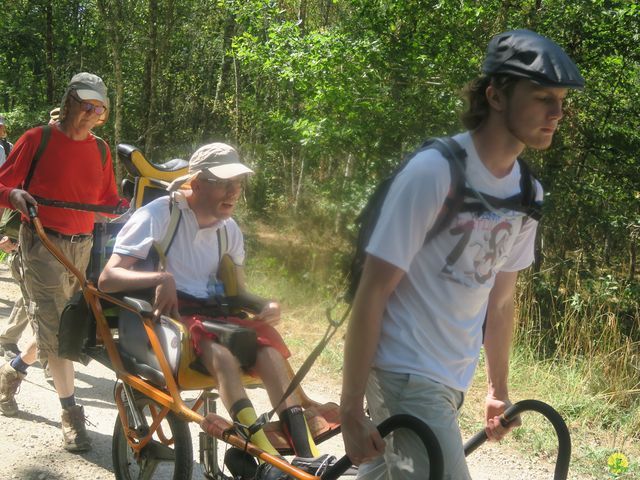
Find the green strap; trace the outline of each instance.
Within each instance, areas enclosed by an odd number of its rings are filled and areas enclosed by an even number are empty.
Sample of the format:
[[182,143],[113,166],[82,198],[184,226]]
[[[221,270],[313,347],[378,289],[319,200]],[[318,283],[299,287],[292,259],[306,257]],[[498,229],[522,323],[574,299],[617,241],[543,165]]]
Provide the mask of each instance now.
[[222,256],[228,252],[228,233],[226,223],[223,227],[217,230],[218,250],[218,256],[219,262],[222,258]]
[[162,240],[158,242],[153,241],[153,247],[157,252],[159,259],[159,265],[162,270],[166,270],[166,257],[175,237],[182,215],[181,211],[176,202],[173,193],[170,198],[170,215],[169,224]]
[[[228,233],[226,223],[222,227],[217,230],[218,256],[218,268],[220,267],[223,255],[228,252]],[[215,275],[213,270],[209,278],[209,283],[214,284],[218,282],[217,275],[218,273],[216,268]]]

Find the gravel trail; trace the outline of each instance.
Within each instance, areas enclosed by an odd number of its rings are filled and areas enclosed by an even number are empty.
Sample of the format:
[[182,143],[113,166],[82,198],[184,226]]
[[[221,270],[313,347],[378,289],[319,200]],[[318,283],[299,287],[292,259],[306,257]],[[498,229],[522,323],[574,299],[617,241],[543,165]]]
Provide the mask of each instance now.
[[[61,445],[60,408],[54,388],[45,378],[41,368],[32,367],[17,396],[17,400],[21,411],[17,417],[11,418],[0,416],[0,480],[10,479],[31,480],[77,480],[84,479],[101,480],[114,478],[111,456],[112,434],[117,415],[113,400],[113,389],[115,378],[113,372],[94,361],[87,365],[76,364],[76,396],[80,404],[84,405],[89,424],[87,428],[93,441],[93,450],[82,454],[74,454],[64,451]],[[549,480],[553,478],[553,465],[507,451],[499,445],[485,445],[469,457],[473,480]],[[19,293],[19,289],[12,281],[7,267],[3,262],[0,266],[0,324],[5,322]],[[304,380],[305,391],[313,398],[320,402],[336,401],[339,397],[339,379],[333,379],[329,382],[316,380]],[[321,445],[321,451],[339,456],[345,454],[339,434]],[[258,411],[268,411],[266,394],[261,390],[252,390],[250,394]],[[193,423],[190,428],[193,440],[194,458],[198,462],[198,428]],[[199,464],[194,467],[194,479],[203,478]],[[186,393],[186,398],[195,398],[195,393]],[[585,477],[569,476],[573,479],[585,480]]]

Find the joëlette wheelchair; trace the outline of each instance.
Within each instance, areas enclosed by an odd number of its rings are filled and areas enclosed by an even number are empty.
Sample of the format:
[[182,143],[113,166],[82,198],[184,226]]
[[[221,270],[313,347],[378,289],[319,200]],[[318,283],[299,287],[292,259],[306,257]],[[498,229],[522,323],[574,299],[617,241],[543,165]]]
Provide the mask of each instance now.
[[[48,239],[33,208],[30,213],[37,233],[47,248],[80,282],[90,321],[83,353],[105,365],[116,373],[114,396],[118,412],[112,440],[112,457],[116,480],[163,478],[179,480],[192,478],[193,460],[192,445],[188,422],[202,424],[205,416],[209,419],[207,432],[200,432],[200,462],[206,479],[230,480],[218,461],[217,446],[220,441],[276,466],[290,478],[305,480],[333,480],[344,474],[352,464],[346,454],[330,467],[314,474],[293,466],[280,457],[270,455],[247,441],[242,430],[216,414],[216,384],[199,362],[190,346],[189,333],[181,323],[165,316],[154,322],[151,306],[147,301],[133,297],[109,295],[97,290],[95,282],[110,252],[114,238],[121,225],[116,223],[96,223],[92,256],[87,275],[75,268]],[[119,145],[118,154],[131,177],[123,181],[123,191],[128,192],[134,209],[167,193],[165,187],[172,179],[187,172],[187,161],[176,159],[159,166],[149,162],[139,150],[129,145]],[[503,423],[508,424],[524,411],[530,410],[539,412],[551,422],[558,437],[559,445],[554,480],[566,480],[568,473],[571,444],[568,430],[561,416],[547,404],[534,400],[525,400],[515,404],[504,413]],[[411,429],[424,445],[430,461],[429,480],[441,480],[443,476],[442,451],[435,435],[425,423],[410,415],[395,415],[381,423],[378,428],[384,437],[397,428]],[[298,385],[297,389],[314,440],[318,444],[340,432],[339,407],[334,403],[322,404],[311,400]],[[271,442],[281,455],[292,455],[293,451],[281,429],[279,422],[269,422],[263,427]],[[465,455],[472,454],[487,438],[483,429],[465,444]],[[182,399],[181,392],[194,390],[201,392],[190,406]],[[246,375],[242,382],[248,387],[260,387],[260,380]],[[158,476],[160,465],[169,467]]]
[[[95,223],[94,243],[89,270],[85,273],[78,270],[48,239],[37,216],[37,212],[32,207],[30,215],[36,231],[45,246],[79,280],[88,311],[87,339],[82,348],[82,353],[113,370],[117,378],[113,393],[119,416],[115,423],[112,444],[112,455],[115,477],[120,480],[162,478],[181,480],[192,478],[193,464],[192,444],[188,422],[195,422],[202,426],[207,415],[207,432],[200,432],[200,464],[206,479],[230,480],[226,469],[220,467],[217,456],[219,441],[242,450],[247,454],[274,465],[291,478],[306,480],[337,478],[352,466],[346,455],[332,466],[314,474],[291,465],[281,457],[270,455],[249,442],[244,431],[216,414],[216,384],[199,362],[190,346],[189,332],[180,322],[164,316],[158,321],[153,320],[152,308],[148,301],[132,296],[108,295],[98,290],[95,284],[100,271],[112,248],[114,238],[122,223]],[[138,149],[127,145],[119,145],[118,153],[131,177],[124,182],[123,189],[129,193],[132,205],[136,208],[166,193],[167,182],[187,172],[186,161],[175,160],[161,166],[149,163]],[[312,436],[318,444],[340,432],[339,409],[335,403],[322,404],[311,400],[298,385],[297,389]],[[438,480],[442,475],[442,455],[436,438],[427,425],[410,416],[395,416],[379,426],[384,436],[396,428],[409,428],[416,432],[425,445],[431,460],[431,478]],[[272,444],[282,456],[294,454],[277,421],[268,423],[263,427]],[[246,387],[260,387],[260,380],[248,375],[242,379]],[[181,392],[200,391],[193,403],[183,400]]]

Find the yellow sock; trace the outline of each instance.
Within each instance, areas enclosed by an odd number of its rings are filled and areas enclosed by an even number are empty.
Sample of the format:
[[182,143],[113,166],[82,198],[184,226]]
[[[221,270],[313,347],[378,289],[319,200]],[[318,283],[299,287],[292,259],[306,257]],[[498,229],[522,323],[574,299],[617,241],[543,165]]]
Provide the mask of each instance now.
[[[251,442],[266,452],[272,455],[278,455],[277,451],[271,444],[263,430],[261,428],[250,437]],[[257,415],[252,405],[243,408],[237,412],[234,419],[246,426],[251,426],[257,419]]]
[[311,450],[312,455],[310,456],[314,457],[318,457],[320,455],[320,451],[319,451],[311,434],[306,418],[303,417],[308,439],[309,446]]

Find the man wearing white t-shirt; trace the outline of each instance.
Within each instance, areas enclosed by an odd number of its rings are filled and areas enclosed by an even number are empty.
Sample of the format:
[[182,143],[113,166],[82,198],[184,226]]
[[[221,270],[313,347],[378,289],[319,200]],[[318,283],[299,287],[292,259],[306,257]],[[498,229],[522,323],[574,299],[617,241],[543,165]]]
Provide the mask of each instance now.
[[[458,212],[449,225],[427,242],[425,238],[441,212],[451,186],[449,162],[434,148],[416,154],[396,177],[386,197],[379,218],[366,250],[367,256],[354,303],[345,345],[345,360],[341,407],[342,430],[347,453],[354,464],[360,464],[360,478],[424,478],[429,469],[424,448],[413,434],[398,431],[385,443],[362,409],[365,394],[372,419],[376,424],[393,414],[406,413],[420,418],[433,429],[443,449],[446,480],[469,480],[457,418],[484,344],[488,381],[486,404],[486,432],[490,440],[500,440],[508,431],[498,419],[510,404],[508,390],[508,364],[514,318],[514,295],[518,271],[532,264],[537,221],[513,211]],[[584,81],[573,62],[557,44],[528,30],[515,30],[498,35],[489,43],[482,76],[468,84],[466,91],[469,106],[462,119],[469,131],[452,137],[467,153],[464,178],[471,191],[503,199],[520,193],[521,173],[517,158],[525,148],[548,149],[562,115],[562,105],[569,88],[583,88]],[[542,186],[536,182],[536,201],[542,201]]]
[[[231,216],[240,198],[245,180],[253,171],[241,162],[235,148],[222,143],[212,143],[199,148],[190,158],[188,174],[178,178],[169,187],[173,200],[167,196],[155,200],[135,211],[119,233],[111,256],[99,278],[99,288],[106,292],[127,291],[154,288],[154,315],[164,314],[180,320],[190,332],[192,347],[211,375],[216,378],[221,399],[234,421],[251,427],[256,420],[256,413],[242,385],[240,364],[228,348],[218,342],[217,337],[202,325],[213,316],[217,320],[256,330],[258,347],[255,364],[250,371],[260,377],[272,400],[280,399],[291,381],[285,360],[290,354],[282,339],[273,326],[280,322],[280,308],[277,302],[262,302],[261,311],[250,320],[213,313],[210,301],[217,294],[214,283],[223,255],[228,254],[236,266],[239,288],[244,291],[243,265],[245,253],[242,232]],[[294,393],[277,406],[278,416],[298,457],[316,458],[320,454],[310,435],[302,410],[298,393]],[[180,209],[180,217],[166,259],[166,267],[161,271],[139,271],[149,256],[153,244],[162,242],[169,228],[172,207]],[[247,477],[264,479],[278,478],[282,473],[270,464],[252,465],[250,461],[244,468]],[[250,436],[250,441],[271,455],[278,455],[261,428]],[[225,236],[227,247],[223,252],[219,236]]]

